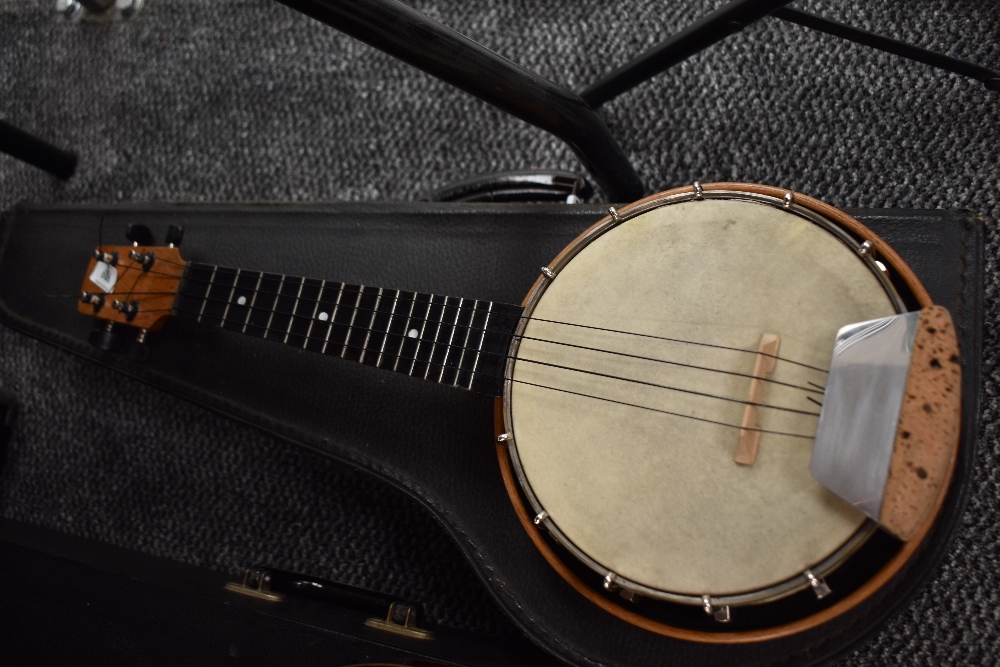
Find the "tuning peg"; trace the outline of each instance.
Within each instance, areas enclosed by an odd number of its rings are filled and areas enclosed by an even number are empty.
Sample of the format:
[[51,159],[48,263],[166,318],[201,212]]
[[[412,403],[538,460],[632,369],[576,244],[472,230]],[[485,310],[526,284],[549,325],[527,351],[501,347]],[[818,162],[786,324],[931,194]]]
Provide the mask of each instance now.
[[119,260],[119,255],[117,250],[115,250],[110,253],[106,253],[99,249],[95,249],[94,254],[94,258],[101,262],[103,262],[112,266],[116,266]]
[[176,247],[180,245],[184,234],[184,228],[177,225],[170,225],[166,235],[166,243],[171,247]]
[[135,340],[130,342],[126,351],[126,358],[134,362],[141,363],[147,360],[149,353],[149,349],[145,342],[147,331],[146,329],[141,329]]
[[146,225],[131,224],[127,227],[126,234],[127,239],[134,244],[142,246],[150,246],[154,245],[154,237],[150,229]]
[[105,302],[105,298],[102,294],[83,291],[80,297],[81,302],[92,305],[95,313],[99,311],[103,306]]
[[92,330],[89,336],[89,343],[104,351],[111,352],[116,351],[122,346],[122,339],[120,335],[113,330],[113,323],[109,322],[102,328],[96,328]]

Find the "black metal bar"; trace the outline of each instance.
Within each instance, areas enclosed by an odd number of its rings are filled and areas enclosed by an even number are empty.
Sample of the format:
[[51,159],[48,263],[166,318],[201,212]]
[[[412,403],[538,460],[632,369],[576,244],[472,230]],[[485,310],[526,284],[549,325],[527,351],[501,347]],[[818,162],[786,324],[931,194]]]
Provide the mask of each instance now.
[[62,150],[7,123],[0,119],[0,151],[48,172],[63,180],[70,178],[74,173],[77,163],[77,156],[70,152]]
[[786,7],[773,11],[773,16],[812,29],[925,64],[954,73],[979,80],[990,90],[1000,90],[1000,73],[978,65],[940,54],[837,22],[791,8]]
[[609,73],[581,93],[581,97],[592,107],[597,107],[708,47],[768,15],[793,0],[735,0],[706,16],[630,62]]
[[642,196],[644,188],[623,150],[611,136],[601,117],[577,95],[505,59],[466,37],[393,0],[278,0],[286,5],[437,77],[529,123],[546,130],[566,142],[612,201],[631,201]]

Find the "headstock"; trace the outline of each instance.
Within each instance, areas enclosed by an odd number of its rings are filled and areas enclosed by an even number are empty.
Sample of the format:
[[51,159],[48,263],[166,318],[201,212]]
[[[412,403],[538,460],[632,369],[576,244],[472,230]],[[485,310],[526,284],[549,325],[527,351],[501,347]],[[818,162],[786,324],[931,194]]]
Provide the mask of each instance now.
[[[140,345],[144,342],[146,332],[159,330],[172,313],[177,294],[187,265],[174,242],[180,240],[180,228],[172,228],[168,235],[169,245],[157,247],[138,243],[153,240],[147,228],[135,226],[129,229],[128,238],[135,239],[131,245],[103,245],[95,249],[85,272],[78,307],[79,312],[105,324],[93,333],[90,339],[95,346],[110,351],[120,347],[120,339],[112,330],[115,324],[125,325],[139,330],[138,341]],[[145,348],[136,352],[130,350],[129,356],[141,360],[145,358]]]

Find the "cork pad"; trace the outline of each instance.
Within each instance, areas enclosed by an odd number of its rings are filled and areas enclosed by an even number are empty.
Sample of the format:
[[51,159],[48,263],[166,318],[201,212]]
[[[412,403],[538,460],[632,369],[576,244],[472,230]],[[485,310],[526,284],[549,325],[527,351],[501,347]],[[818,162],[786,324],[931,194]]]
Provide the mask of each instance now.
[[922,310],[914,340],[914,347],[879,520],[882,526],[901,539],[908,540],[922,523],[947,484],[951,463],[957,452],[960,423],[960,401],[961,371],[957,339],[950,315],[942,306],[932,306]]

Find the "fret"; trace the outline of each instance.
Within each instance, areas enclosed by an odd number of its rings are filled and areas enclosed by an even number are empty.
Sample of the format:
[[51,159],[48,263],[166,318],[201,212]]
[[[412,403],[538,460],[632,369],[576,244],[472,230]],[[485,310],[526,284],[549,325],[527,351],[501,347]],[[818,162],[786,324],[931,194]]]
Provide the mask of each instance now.
[[250,301],[242,328],[242,332],[246,333],[250,318],[252,312],[260,289],[262,279],[264,274],[260,272],[257,279]]
[[427,362],[423,376],[424,379],[428,379],[428,375],[432,365],[431,363],[438,343],[438,338],[445,315],[445,311],[448,306],[448,297],[445,295],[442,306],[436,329],[433,337],[431,343],[430,353],[428,357]]
[[381,301],[383,290],[382,288],[378,288],[378,290],[375,303],[372,309],[372,314],[368,325],[367,330],[358,361],[360,363],[364,363],[364,357],[368,350],[367,346],[371,338],[371,335],[374,327],[379,305]]
[[346,287],[345,283],[340,283],[335,302],[334,302],[332,311],[329,316],[329,325],[324,339],[323,346],[320,352],[325,355],[329,342],[331,333],[333,330],[335,319],[338,313],[340,302]]
[[[361,297],[364,296],[365,290],[365,285],[358,285],[358,297],[354,304],[354,308],[351,312],[351,319],[347,326],[347,332],[344,336],[344,347],[340,351],[340,359],[347,359],[348,342],[351,338],[351,334],[354,333],[354,320],[357,319],[358,313],[358,309],[361,308]],[[358,356],[360,357],[360,352]]]
[[295,319],[297,311],[300,301],[303,287],[305,286],[305,278],[303,277],[300,282],[298,290],[295,298],[295,302],[292,308],[283,342],[287,344],[291,333],[293,323]]
[[[282,275],[277,294],[272,306],[267,329],[269,338],[273,333],[277,337],[287,332],[291,326],[293,308],[297,299],[297,287],[294,278],[290,280],[288,276]],[[285,341],[284,337],[279,337],[278,340]]]
[[178,290],[178,296],[174,306],[175,312],[180,315],[185,315],[197,320],[202,311],[207,295],[206,285],[211,286],[210,278],[212,274],[213,267],[209,265],[189,263],[184,275],[184,279]]
[[498,396],[502,388],[507,353],[523,309],[517,306],[494,303],[488,321],[488,325],[483,328],[484,334],[480,346],[476,368],[471,385],[472,390]]
[[241,331],[245,322],[249,316],[251,308],[246,304],[253,303],[255,285],[260,275],[252,272],[239,271],[236,275],[228,296],[221,326],[227,330],[236,331]]
[[213,265],[213,269],[208,281],[203,300],[196,321],[201,322],[208,299],[218,267]]
[[462,354],[457,365],[455,375],[450,384],[467,389],[471,379],[474,375],[474,368],[476,364],[476,339],[481,336],[483,331],[481,327],[485,325],[488,315],[487,311],[490,306],[490,302],[484,302],[476,301],[472,308],[467,309],[468,315],[468,320],[465,324],[465,331],[466,339],[462,346]]
[[469,319],[465,329],[465,333],[462,344],[460,356],[458,362],[454,380],[451,386],[457,386],[462,372],[462,366],[470,337],[472,332],[477,309],[479,304],[479,300],[475,300],[471,309]]
[[419,357],[419,352],[424,339],[425,330],[430,319],[431,312],[435,304],[433,303],[434,295],[428,295],[427,307],[424,311],[420,328],[417,336],[413,337],[416,341],[412,354],[412,360],[410,369],[408,375],[413,376]]
[[285,279],[288,277],[283,274],[279,274],[280,276],[270,310],[265,328],[264,337],[266,339],[270,332],[274,330],[272,327],[274,320],[275,314],[279,314],[279,323],[281,319],[279,310],[282,297],[282,291],[285,286]]
[[438,380],[439,383],[443,383],[444,375],[447,368],[447,363],[448,357],[452,349],[452,345],[454,340],[455,334],[462,311],[462,306],[465,299],[459,298],[459,302],[456,308],[455,317],[445,350],[444,355],[441,361],[441,367]]
[[424,294],[414,293],[414,300],[417,308],[414,312],[414,316],[406,332],[404,342],[399,354],[404,361],[410,360],[408,375],[413,376],[422,337],[421,335],[426,326],[427,316],[430,310],[433,296]]
[[410,305],[406,320],[403,327],[400,343],[393,366],[392,370],[397,372],[400,359],[402,359],[403,349],[408,339],[408,334],[410,330],[410,324],[415,306],[417,302],[417,293],[414,291],[413,296],[410,300]]
[[468,389],[471,390],[475,377],[476,369],[478,366],[480,356],[482,352],[483,343],[485,338],[490,316],[492,313],[493,302],[489,302],[487,310],[486,317],[483,322],[479,345],[478,344],[475,359],[471,372]]
[[272,320],[274,308],[278,298],[278,293],[281,288],[283,276],[281,274],[263,273],[260,278],[254,300],[254,306],[248,314],[246,325],[246,333],[263,338],[268,338],[270,324]]
[[205,299],[199,312],[199,321],[213,325],[223,325],[228,302],[228,296],[235,282],[235,273],[230,270],[214,267],[212,280],[207,288]]
[[307,349],[311,339],[311,335],[319,310],[319,306],[321,302],[323,294],[326,288],[326,281],[322,280],[319,287],[319,291],[311,314],[308,327],[303,342],[303,349]]
[[368,324],[370,332],[366,340],[365,347],[366,352],[362,363],[375,367],[379,360],[379,356],[375,351],[382,348],[389,337],[389,331],[391,320],[392,301],[388,296],[388,292],[384,290],[374,309],[373,316]]
[[221,318],[223,326],[225,324],[236,289],[237,283],[240,277],[241,271],[240,269],[236,269],[235,277],[227,299],[226,300],[226,305]]
[[308,343],[307,333],[313,322],[310,313],[317,303],[317,298],[319,293],[321,281],[314,279],[305,279],[300,286],[296,304],[287,333],[286,343],[291,346],[305,348]]
[[379,351],[379,354],[376,360],[375,367],[379,368],[384,355],[386,342],[388,341],[391,331],[393,319],[401,291],[397,290],[390,310],[385,332]]

